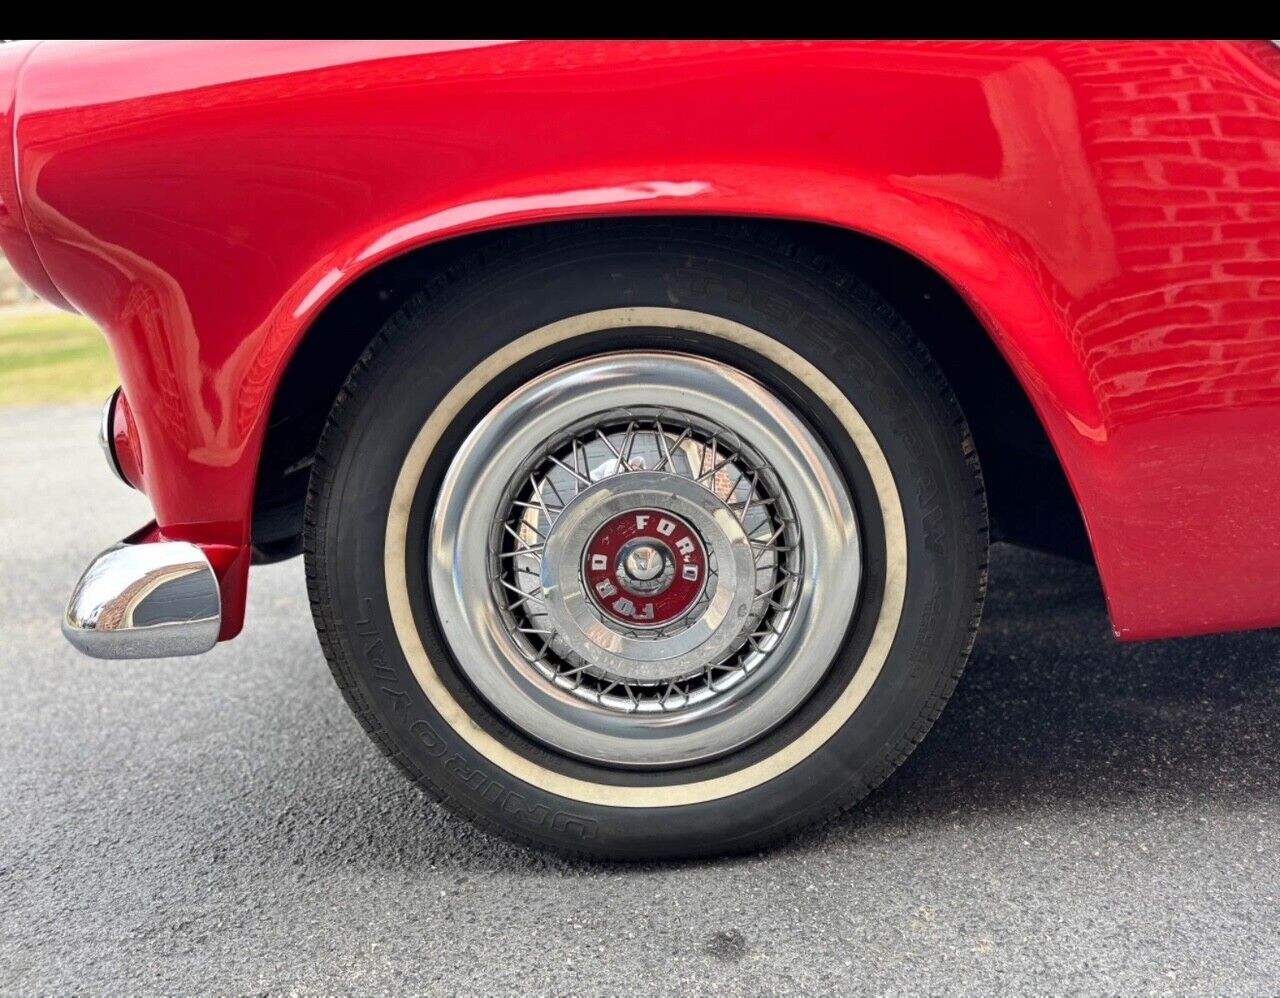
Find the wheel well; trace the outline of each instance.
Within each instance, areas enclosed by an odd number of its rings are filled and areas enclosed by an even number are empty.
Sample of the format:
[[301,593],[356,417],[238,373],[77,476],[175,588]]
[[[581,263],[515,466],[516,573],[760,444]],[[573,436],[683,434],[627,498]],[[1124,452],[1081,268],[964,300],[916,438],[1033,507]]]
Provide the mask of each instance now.
[[[971,428],[987,487],[993,540],[1006,540],[1090,560],[1091,552],[1077,504],[1043,428],[1023,390],[971,308],[944,278],[918,259],[882,241],[837,227],[808,223],[752,222],[772,226],[785,238],[810,245],[859,275],[894,307],[926,343],[954,389]],[[275,395],[260,461],[253,517],[253,538],[257,560],[275,560],[301,551],[302,512],[311,462],[326,416],[347,375],[380,327],[412,294],[486,240],[500,239],[503,233],[489,233],[457,238],[414,251],[386,263],[346,287],[319,315],[292,358]],[[707,225],[706,218],[672,217],[668,223]],[[571,231],[584,223],[543,224],[547,230]]]

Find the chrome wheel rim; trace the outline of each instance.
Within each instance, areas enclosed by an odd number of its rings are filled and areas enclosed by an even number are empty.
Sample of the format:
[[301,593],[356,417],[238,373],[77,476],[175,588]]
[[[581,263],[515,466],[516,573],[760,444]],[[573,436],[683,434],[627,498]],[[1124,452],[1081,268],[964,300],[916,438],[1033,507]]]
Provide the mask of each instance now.
[[761,383],[725,363],[683,354],[630,351],[567,364],[531,381],[498,403],[470,433],[449,465],[437,499],[430,530],[429,584],[439,623],[461,671],[490,707],[528,736],[576,757],[617,766],[658,767],[705,761],[759,738],[791,714],[821,681],[839,649],[857,603],[860,566],[857,524],[848,488],[823,447],[802,419]]

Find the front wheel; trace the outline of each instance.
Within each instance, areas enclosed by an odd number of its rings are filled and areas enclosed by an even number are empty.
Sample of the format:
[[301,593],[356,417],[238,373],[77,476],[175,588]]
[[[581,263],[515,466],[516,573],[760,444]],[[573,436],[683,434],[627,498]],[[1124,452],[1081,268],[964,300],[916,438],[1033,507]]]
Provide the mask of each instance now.
[[751,849],[830,816],[880,783],[925,734],[956,682],[976,628],[985,580],[986,524],[980,476],[960,409],[922,345],[879,299],[834,266],[740,228],[729,234],[635,223],[504,241],[407,304],[373,342],[338,399],[316,460],[307,515],[308,576],[319,633],[337,680],[364,726],[416,781],[469,817],[515,838],[572,853],[624,858],[702,854]]

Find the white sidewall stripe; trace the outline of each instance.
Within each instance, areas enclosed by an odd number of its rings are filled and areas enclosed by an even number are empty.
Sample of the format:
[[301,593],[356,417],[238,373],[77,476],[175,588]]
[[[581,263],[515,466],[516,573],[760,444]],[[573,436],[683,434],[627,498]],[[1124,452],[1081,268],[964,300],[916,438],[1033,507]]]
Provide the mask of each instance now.
[[[905,524],[893,474],[872,432],[847,397],[814,366],[785,345],[745,325],[717,316],[683,309],[639,307],[601,310],[565,318],[529,333],[496,352],[467,374],[436,407],[414,440],[395,483],[385,540],[385,572],[390,611],[398,640],[417,682],[443,720],[476,751],[513,777],[568,799],[604,806],[638,808],[680,806],[706,802],[747,791],[785,773],[821,747],[855,713],[883,668],[899,626],[905,594],[907,559]],[[886,581],[880,611],[865,656],[849,685],[813,726],[774,754],[724,776],[683,784],[644,787],[611,785],[570,777],[533,762],[504,745],[477,724],[451,695],[423,646],[409,598],[406,545],[412,505],[425,468],[440,438],[467,403],[497,376],[530,355],[565,340],[594,332],[625,327],[684,329],[728,340],[763,356],[796,377],[832,411],[857,447],[875,488],[883,523],[886,548]]]

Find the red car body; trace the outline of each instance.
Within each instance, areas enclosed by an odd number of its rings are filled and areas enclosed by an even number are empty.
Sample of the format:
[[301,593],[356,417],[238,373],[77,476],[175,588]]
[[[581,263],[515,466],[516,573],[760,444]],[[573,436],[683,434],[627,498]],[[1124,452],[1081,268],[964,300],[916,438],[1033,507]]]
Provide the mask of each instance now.
[[43,296],[85,313],[107,332],[129,407],[117,435],[127,474],[151,499],[158,536],[198,543],[222,580],[222,638],[236,634],[243,617],[256,480],[273,399],[292,358],[328,305],[351,283],[405,252],[481,230],[569,218],[693,214],[801,220],[859,232],[907,251],[944,277],[974,310],[1032,402],[1077,497],[1120,637],[1155,637],[1280,624],[1280,48],[1264,43],[159,43],[14,45],[0,48],[0,246]]

